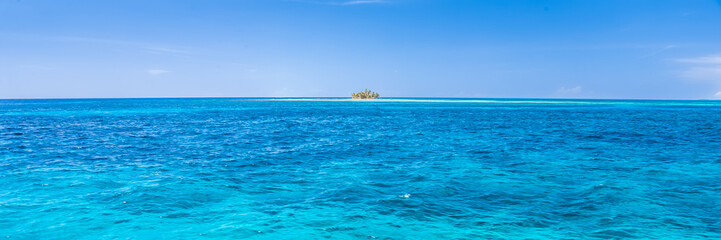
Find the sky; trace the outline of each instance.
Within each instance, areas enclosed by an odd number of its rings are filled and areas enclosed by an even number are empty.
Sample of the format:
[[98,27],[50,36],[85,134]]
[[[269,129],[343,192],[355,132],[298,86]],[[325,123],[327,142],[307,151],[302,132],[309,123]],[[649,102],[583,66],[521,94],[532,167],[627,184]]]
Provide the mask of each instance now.
[[238,0],[228,1],[152,0],[95,1],[57,0],[0,0],[0,98],[107,98],[130,97],[350,97],[351,93],[368,88],[380,93],[382,97],[517,98],[693,99],[721,99],[721,0],[599,0],[595,1],[393,0]]

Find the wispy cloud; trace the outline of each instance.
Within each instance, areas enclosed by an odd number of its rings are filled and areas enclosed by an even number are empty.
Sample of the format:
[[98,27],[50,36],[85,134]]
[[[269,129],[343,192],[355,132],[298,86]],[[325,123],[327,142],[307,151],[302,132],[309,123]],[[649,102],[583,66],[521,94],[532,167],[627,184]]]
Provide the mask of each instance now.
[[109,44],[124,45],[137,45],[138,43],[131,42],[127,41],[118,40],[106,39],[97,38],[77,37],[54,37],[51,39],[55,40],[69,42],[74,42],[95,43]]
[[706,80],[714,82],[721,85],[721,54],[716,55],[704,56],[701,57],[677,59],[678,62],[682,63],[687,65],[687,67],[681,74],[682,77],[687,78],[699,80]]
[[374,4],[383,3],[386,1],[380,0],[352,0],[354,1],[350,1],[342,2],[341,5],[350,5],[367,4]]
[[150,73],[148,74],[155,76],[160,75],[171,72],[166,70],[160,69],[150,69],[146,71],[148,72],[146,73]]
[[31,70],[38,70],[43,71],[52,70],[56,70],[57,68],[47,66],[43,65],[20,65],[19,68]]
[[181,54],[187,54],[191,52],[176,49],[160,47],[147,47],[144,49],[154,52],[168,53]]
[[58,41],[68,42],[89,43],[98,44],[115,45],[141,49],[148,52],[153,53],[159,53],[169,55],[174,55],[179,56],[187,54],[190,54],[190,52],[173,48],[165,47],[147,43],[129,41],[110,39],[97,38],[79,37],[54,37],[51,39]]
[[657,55],[663,52],[673,49],[677,47],[676,45],[667,45],[659,49],[647,54],[640,57],[641,58],[647,58],[652,56]]
[[290,0],[288,1],[296,2],[312,4],[333,5],[340,5],[344,6],[355,5],[379,4],[388,3],[391,1],[389,0],[350,0],[340,1],[336,0],[334,1],[312,0]]
[[703,80],[708,81],[717,82],[721,85],[721,66],[693,66],[695,67],[690,67],[685,70],[681,73],[681,76],[686,78],[698,80]]
[[678,59],[679,62],[691,63],[704,64],[721,64],[721,54],[717,55],[707,56],[692,58],[688,58]]
[[[687,79],[706,82],[713,85],[716,89],[721,88],[721,54],[715,54],[717,55],[712,55],[690,58],[677,59],[676,61],[686,65],[685,69],[681,71],[680,76]],[[714,93],[713,98],[721,99],[721,91]]]
[[556,92],[557,95],[573,95],[578,94],[582,92],[582,88],[581,86],[578,86],[574,87],[569,87],[571,88],[563,87],[559,88]]

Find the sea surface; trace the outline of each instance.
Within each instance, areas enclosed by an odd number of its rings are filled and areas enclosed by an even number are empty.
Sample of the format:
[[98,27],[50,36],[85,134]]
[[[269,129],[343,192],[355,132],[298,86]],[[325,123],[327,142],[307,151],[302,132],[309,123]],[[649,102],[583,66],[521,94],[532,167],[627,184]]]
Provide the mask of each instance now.
[[388,99],[377,101],[351,101],[340,99],[210,99],[124,99],[0,100],[0,238],[19,239],[721,239],[721,101],[650,101],[507,99]]

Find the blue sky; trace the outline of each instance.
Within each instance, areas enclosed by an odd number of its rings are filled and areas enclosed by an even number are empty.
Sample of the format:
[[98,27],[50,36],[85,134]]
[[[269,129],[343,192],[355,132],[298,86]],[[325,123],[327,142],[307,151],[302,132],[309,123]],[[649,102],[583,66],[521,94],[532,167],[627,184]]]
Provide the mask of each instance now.
[[389,97],[587,98],[700,99],[721,99],[721,1],[711,0],[648,1],[640,0],[569,1],[415,0],[338,0],[138,1],[134,0],[110,1],[0,0],[0,98],[231,96],[236,97],[297,97],[350,96],[351,92],[369,88]]

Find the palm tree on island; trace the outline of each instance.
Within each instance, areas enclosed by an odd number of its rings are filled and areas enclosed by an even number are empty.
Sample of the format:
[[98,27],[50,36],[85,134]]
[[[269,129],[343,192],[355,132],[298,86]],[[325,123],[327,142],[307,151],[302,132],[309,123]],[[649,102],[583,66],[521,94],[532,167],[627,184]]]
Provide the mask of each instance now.
[[379,97],[379,94],[371,91],[367,89],[366,90],[352,94],[352,99],[375,99]]

